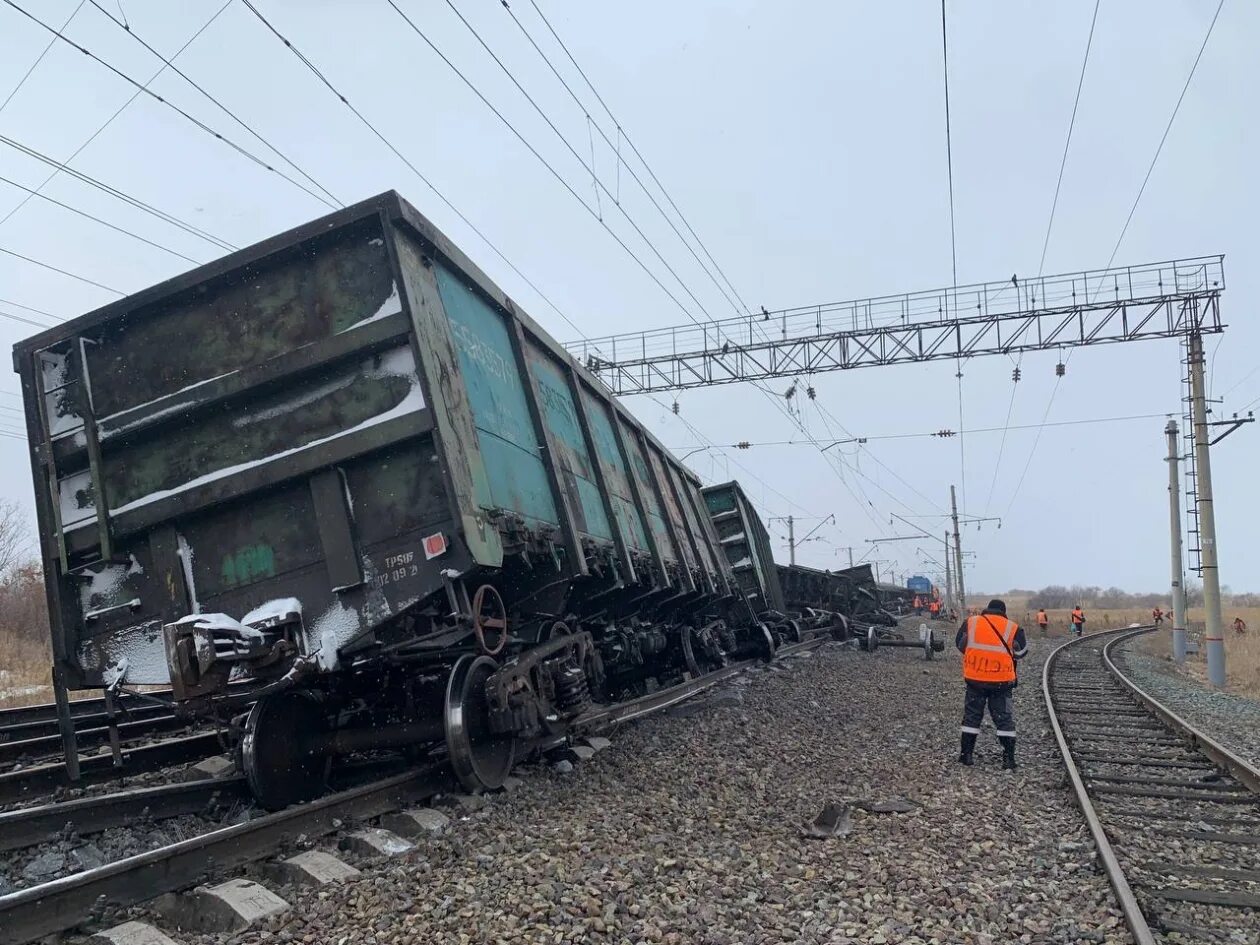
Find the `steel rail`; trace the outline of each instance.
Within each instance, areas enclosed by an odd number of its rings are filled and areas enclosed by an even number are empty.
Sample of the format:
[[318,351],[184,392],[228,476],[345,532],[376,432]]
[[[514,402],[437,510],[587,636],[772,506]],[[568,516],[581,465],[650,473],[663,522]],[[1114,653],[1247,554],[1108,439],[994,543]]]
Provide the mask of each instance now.
[[1142,627],[1120,635],[1106,644],[1103,650],[1103,661],[1107,668],[1132,695],[1169,727],[1192,742],[1195,748],[1229,773],[1253,792],[1260,795],[1260,770],[1214,739],[1166,706],[1127,677],[1112,658],[1111,653],[1114,648],[1138,636],[1154,631],[1155,627]]
[[[28,757],[36,757],[62,753],[62,740],[60,734],[47,734],[22,739],[6,741],[0,736],[0,764],[9,763]],[[120,740],[146,736],[196,726],[191,720],[178,718],[172,711],[149,717],[120,722],[115,726]],[[110,743],[110,728],[106,725],[76,731],[76,743],[80,752]]]
[[[0,945],[23,945],[74,927],[107,908],[124,908],[194,884],[206,877],[212,863],[215,871],[241,866],[265,857],[300,834],[318,836],[333,832],[349,822],[366,820],[458,787],[444,761],[324,797],[243,823],[211,831],[202,835],[0,897]],[[668,689],[612,707],[582,721],[619,723],[670,707],[762,662],[752,658]],[[832,638],[825,635],[778,648],[776,659],[818,647]],[[209,785],[185,785],[191,796]]]
[[68,828],[80,835],[88,835],[148,818],[155,820],[202,812],[217,798],[245,799],[249,796],[243,776],[216,780],[206,779],[117,792],[0,813],[0,852],[30,847],[52,839]]
[[200,882],[210,870],[232,869],[260,859],[301,835],[319,836],[341,829],[347,822],[374,817],[447,789],[453,782],[444,764],[431,764],[421,768],[327,796],[243,823],[214,830],[202,835],[0,897],[0,945],[22,945],[73,927],[107,907],[126,907]]
[[123,766],[115,766],[111,754],[80,756],[80,780],[70,781],[63,761],[37,765],[0,774],[0,804],[12,803],[62,787],[75,787],[162,769],[169,766],[203,758],[223,750],[218,734],[211,732],[167,739],[147,745],[122,748]]
[[1067,770],[1068,776],[1098,852],[1102,864],[1136,944],[1141,945],[1157,945],[1155,937],[1147,922],[1085,786],[1084,780],[1076,764],[1059,720],[1056,702],[1052,690],[1052,675],[1059,655],[1069,648],[1096,638],[1097,634],[1070,640],[1055,648],[1043,666],[1042,685],[1048,717]]

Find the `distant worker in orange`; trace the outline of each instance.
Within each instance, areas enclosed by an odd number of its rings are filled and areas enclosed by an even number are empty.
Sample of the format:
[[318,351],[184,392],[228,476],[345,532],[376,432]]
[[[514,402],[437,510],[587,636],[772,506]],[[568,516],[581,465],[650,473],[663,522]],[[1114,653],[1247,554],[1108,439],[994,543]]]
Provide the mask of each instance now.
[[956,646],[963,655],[963,673],[966,686],[959,761],[966,766],[973,765],[973,753],[987,706],[1003,751],[1003,769],[1017,768],[1015,757],[1016,735],[1013,708],[1013,691],[1017,684],[1016,664],[1028,653],[1024,630],[1006,616],[1006,607],[1003,601],[995,599],[977,616],[971,616],[960,626],[956,636]]
[[1049,620],[1046,610],[1043,608],[1038,609],[1036,620],[1040,631],[1043,635],[1047,632]]
[[1155,627],[1157,628],[1161,627],[1165,614],[1161,609],[1159,605],[1156,605],[1152,612],[1152,616]]
[[1246,624],[1240,616],[1236,616],[1232,623],[1232,627],[1236,634],[1245,634],[1247,630]]
[[916,615],[921,615],[923,607],[921,597],[916,594],[913,599],[913,610]]
[[1079,604],[1071,611],[1071,618],[1072,632],[1078,636],[1082,635],[1086,618]]
[[940,600],[934,598],[929,601],[928,608],[930,617],[933,619],[939,619],[941,608]]

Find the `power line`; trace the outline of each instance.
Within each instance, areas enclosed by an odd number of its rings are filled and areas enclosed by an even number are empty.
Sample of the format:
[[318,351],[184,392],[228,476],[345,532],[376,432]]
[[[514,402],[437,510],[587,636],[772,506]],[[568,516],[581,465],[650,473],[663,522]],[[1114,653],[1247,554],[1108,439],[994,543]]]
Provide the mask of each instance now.
[[[689,319],[700,324],[696,318],[661,280],[626,243],[577,192],[573,187],[555,168],[486,97],[467,77],[392,0],[386,0],[409,26],[443,61],[537,159],[578,203],[603,227],[632,259]],[[631,223],[668,270],[702,310],[703,306],[677,274],[632,220]],[[711,322],[713,318],[705,311]]]
[[530,0],[531,5],[550,33],[601,105],[612,120],[620,135],[643,165],[652,179],[685,226],[746,312],[750,310],[731,282],[714,258],[628,134],[547,18],[534,0]]
[[[1020,430],[1139,421],[1166,418],[1169,413],[1151,413],[1147,414],[1110,417],[1087,418],[1010,426],[1011,430]],[[728,444],[709,444],[715,448],[726,450],[739,450],[756,447],[799,446],[813,446],[815,441],[809,440],[786,439],[788,440],[747,441]],[[940,438],[940,431],[925,431],[885,434],[863,435],[862,440],[876,441],[883,440]],[[970,435],[1000,432],[1007,427],[994,426],[970,429],[966,432]],[[675,452],[696,448],[693,444],[671,447]],[[926,501],[932,502],[924,496]]]
[[126,296],[126,293],[90,279],[21,254],[0,246],[0,252],[27,262],[42,268],[64,275],[68,277],[122,296]]
[[314,76],[354,114],[357,119],[383,144],[452,212],[556,313],[579,334],[583,334],[574,322],[487,237],[436,185],[352,104],[331,82],[320,69],[268,20],[251,0],[241,0],[247,8]]
[[[621,158],[619,150],[599,122],[595,121],[582,101],[552,62],[550,58],[541,48],[528,30],[515,14],[511,7],[505,4],[504,7],[515,24],[544,62],[552,73],[561,84],[577,106],[583,111],[588,123],[588,130],[592,125],[601,136],[610,149],[613,149],[617,156],[618,180],[620,173],[620,167],[624,165],[633,179],[690,253],[729,304],[738,311],[741,304],[746,314],[749,310],[747,306],[742,303],[742,299],[737,303],[713,274],[678,228],[673,219],[660,204],[656,197],[641,179],[635,170]],[[613,120],[619,137],[624,136],[624,131],[616,121],[615,116]],[[702,249],[712,262],[712,257],[692,231],[692,235],[700,245]],[[657,181],[658,186],[669,200],[669,195]],[[614,200],[620,207],[619,185],[618,193]],[[644,164],[645,168],[651,173],[650,169],[640,155],[640,159]],[[594,163],[593,146],[592,141],[592,167]],[[718,268],[714,261],[713,268]],[[452,0],[447,0],[449,6]],[[736,292],[736,299],[740,298]],[[564,50],[568,55],[568,49]]]
[[47,311],[19,303],[8,299],[0,298],[0,304],[8,305],[49,317],[57,321],[66,321],[65,316],[56,315]]
[[31,326],[44,330],[54,327],[31,319],[26,317],[2,310],[0,310],[0,317]]
[[[53,171],[36,189],[41,192],[59,173],[64,171],[87,181],[91,179],[69,168],[69,164],[113,123],[147,88],[153,82],[165,72],[168,66],[164,66],[153,74],[142,89],[135,92],[62,162],[57,162],[50,158],[39,156],[33,150],[25,149],[33,156],[37,156],[54,167]],[[198,29],[189,38],[171,58],[171,62],[178,58],[190,45],[208,29],[231,4],[233,0],[225,0],[222,6]],[[27,196],[0,219],[0,225],[6,223],[30,201],[31,197]],[[236,249],[232,245],[209,236],[193,227],[193,231],[223,248]],[[18,146],[7,139],[0,138],[13,146]]]
[[1106,268],[1110,268],[1124,238],[1155,167],[1198,66],[1223,7],[1225,0],[1220,0],[1198,52],[1169,119],[1124,225],[1111,254]]
[[[946,10],[946,0],[941,0],[941,16],[945,123],[946,137],[952,279],[951,285],[956,294],[957,284],[957,268],[954,191],[952,171],[952,140],[949,89],[947,25]],[[964,427],[964,408],[961,360],[956,360],[956,376],[959,411],[959,429]],[[960,489],[966,506],[966,469],[965,436],[959,436],[960,464]],[[954,302],[956,316],[957,299],[955,293]]]
[[137,34],[127,22],[119,20],[96,0],[91,0],[92,5],[183,79],[222,111],[238,125],[296,171],[316,188],[330,199],[324,203],[331,207],[345,207],[344,202],[339,199],[294,161],[242,119],[213,95]]
[[65,36],[63,32],[41,20],[12,0],[1,0],[6,4],[69,45],[83,53],[144,94],[173,110],[205,133],[222,142],[243,157],[282,178],[326,206],[336,207],[326,199],[194,116],[164,97],[152,92],[146,84],[141,83],[86,48]]
[[235,251],[238,247],[173,215],[144,202],[114,187],[69,166],[68,162],[60,162],[26,145],[0,134],[1,143],[54,168],[54,174],[50,176],[4,218],[0,220],[0,224],[6,221],[28,200],[39,193],[46,184],[58,173],[62,172],[131,206],[203,240],[220,249]]
[[1081,95],[1101,0],[1096,0],[1093,12],[1072,111],[1066,138],[1044,241],[1038,272],[1038,278],[1044,271],[1044,265],[1065,169],[1071,140]]
[[[1225,0],[1220,0],[1189,73],[1165,128],[1138,192],[1110,256],[1107,267],[1110,268],[1121,245],[1161,153],[1220,14]],[[1041,430],[1039,430],[1005,514],[1009,514],[1033,460],[1041,437]],[[1041,426],[1044,427],[1060,385],[1063,375],[1058,375],[1049,398]],[[1070,363],[1077,349],[1071,349],[1064,364]]]
[[[40,65],[56,42],[56,36],[53,36],[48,42],[35,60],[22,77],[0,105],[0,112],[4,111],[13,99],[22,88],[38,66]],[[80,11],[87,1],[81,0],[61,26],[61,30],[65,30]]]
[[161,244],[157,243],[131,231],[113,224],[89,213],[50,197],[6,177],[0,175],[0,181],[82,217],[93,221],[110,229],[196,265],[201,265],[200,261]]

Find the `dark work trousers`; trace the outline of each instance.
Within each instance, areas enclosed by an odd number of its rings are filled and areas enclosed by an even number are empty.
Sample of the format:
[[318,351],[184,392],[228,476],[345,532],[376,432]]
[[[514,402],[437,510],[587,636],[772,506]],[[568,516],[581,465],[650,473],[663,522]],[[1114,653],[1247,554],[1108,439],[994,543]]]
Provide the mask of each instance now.
[[963,720],[961,731],[965,734],[979,735],[986,706],[992,719],[999,738],[1009,737],[1014,738],[1016,734],[1013,707],[1013,695],[1014,685],[1009,683],[980,683],[967,681]]

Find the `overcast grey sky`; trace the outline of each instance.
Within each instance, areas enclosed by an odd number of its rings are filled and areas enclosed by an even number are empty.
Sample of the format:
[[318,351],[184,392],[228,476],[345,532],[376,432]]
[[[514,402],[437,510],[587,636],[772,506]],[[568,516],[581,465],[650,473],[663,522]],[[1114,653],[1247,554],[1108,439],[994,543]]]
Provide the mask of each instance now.
[[[769,309],[947,286],[951,277],[939,4],[703,0],[627,3],[537,1],[744,299]],[[807,444],[697,453],[687,460],[707,480],[741,479],[766,516],[797,515],[799,535],[833,512],[837,519],[798,551],[801,562],[829,568],[869,554],[871,538],[908,533],[891,512],[941,531],[953,482],[971,515],[1003,518],[963,536],[976,557],[967,582],[984,590],[1080,582],[1154,590],[1169,581],[1164,419],[1047,427],[1011,430],[967,436],[964,472],[957,440],[880,436],[1005,426],[1013,361],[994,357],[964,364],[962,421],[952,364],[906,366],[816,375],[817,402],[803,404],[800,422],[824,444],[843,428],[868,443],[840,447],[836,466]],[[686,316],[383,0],[254,0],[255,5],[587,336],[688,322]],[[960,284],[1036,273],[1094,6],[1092,0],[1047,4],[971,0],[949,4],[950,71],[958,278]],[[1257,179],[1260,4],[1228,0],[1115,262],[1122,264],[1226,253],[1225,344],[1208,338],[1212,390],[1229,413],[1260,397],[1257,325]],[[1217,0],[1102,0],[1045,268],[1050,273],[1105,266],[1217,6]],[[562,342],[577,334],[266,30],[241,0],[232,0],[176,64],[345,203],[394,187],[425,213]],[[327,212],[313,197],[204,134],[166,106],[141,95],[74,159],[72,166],[241,247]],[[606,148],[498,0],[455,0],[456,5],[585,158],[600,175],[713,317],[734,312],[677,238]],[[36,199],[6,219],[24,193],[0,182],[0,245],[128,293],[189,268],[188,262]],[[0,112],[0,134],[64,161],[135,93],[132,85],[59,41]],[[1052,404],[1050,422],[1180,412],[1179,346],[1161,341],[1078,350]],[[592,206],[592,180],[442,0],[396,1]],[[1256,589],[1255,429],[1246,427],[1214,452],[1223,583]],[[716,443],[804,438],[761,393],[742,385],[679,394],[680,416]],[[162,65],[87,0],[13,0],[58,28],[74,13],[65,34],[142,83]],[[117,296],[8,256],[0,256],[0,311],[51,323],[19,305],[76,316]],[[221,8],[224,1],[101,0],[101,5],[168,57]],[[62,174],[43,192],[205,263],[217,250]],[[6,3],[0,6],[0,103],[14,89],[52,37]],[[1014,427],[1040,424],[1055,385],[1053,352],[1025,357],[1009,420]],[[254,152],[266,149],[169,70],[150,88]],[[614,125],[574,74],[528,0],[513,0],[512,9],[615,139]],[[0,435],[0,496],[33,507],[24,440]],[[638,396],[629,405],[667,444],[688,450],[700,441],[667,407]],[[699,318],[704,316],[603,198],[603,216]],[[0,144],[0,175],[34,188],[47,172],[36,160]],[[0,379],[0,433],[20,427],[16,378]],[[893,542],[873,554],[905,572],[919,561],[913,542]],[[12,343],[35,329],[0,317],[0,341]],[[783,525],[772,522],[777,552],[786,561]]]

